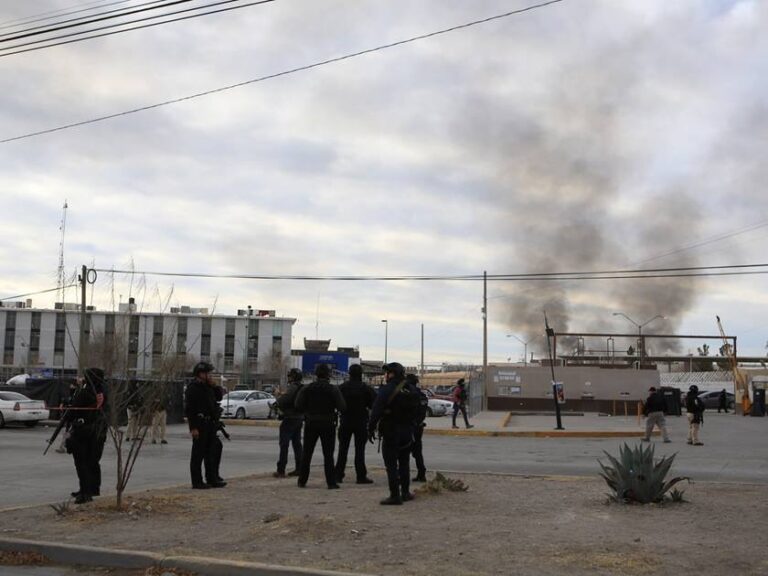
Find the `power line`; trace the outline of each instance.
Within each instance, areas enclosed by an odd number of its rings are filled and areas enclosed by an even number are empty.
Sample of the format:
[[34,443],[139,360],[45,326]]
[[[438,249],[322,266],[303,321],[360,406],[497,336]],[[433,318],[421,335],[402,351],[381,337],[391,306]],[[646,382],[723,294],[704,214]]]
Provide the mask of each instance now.
[[0,42],[7,42],[36,35],[45,34],[111,19],[123,17],[151,10],[160,9],[183,3],[187,3],[194,0],[156,0],[134,6],[118,8],[95,14],[59,21],[49,24],[30,27],[22,30],[0,34]]
[[[265,280],[316,281],[482,281],[486,276],[489,281],[553,281],[619,279],[670,278],[747,275],[768,274],[768,264],[744,264],[736,265],[628,270],[505,274],[435,275],[351,276],[289,275],[222,274],[190,272],[145,271],[110,269],[94,269],[98,272],[117,274],[137,274],[158,276],[219,279]],[[765,270],[746,270],[765,267]]]
[[11,20],[0,23],[0,29],[18,26],[22,23],[31,23],[53,19],[57,17],[66,16],[77,13],[94,10],[103,7],[127,3],[133,0],[120,0],[112,2],[94,2],[87,4],[80,4],[85,7],[67,12],[68,8],[49,11]]
[[35,295],[53,292],[58,291],[62,289],[70,288],[79,285],[77,284],[71,284],[67,286],[53,288],[40,291],[22,294],[1,298],[0,297],[0,301],[13,300],[18,298],[22,298]]
[[[86,36],[81,35],[97,31],[123,27],[136,22],[143,22],[172,15],[198,11],[209,7],[241,1],[242,0],[224,0],[220,2],[173,12],[136,19],[131,21],[94,28],[84,31],[60,35],[53,38],[37,40],[8,47],[2,50],[10,50],[0,55],[2,57],[44,49],[122,33],[135,30],[171,23],[228,11],[274,2],[275,0],[261,0],[236,6],[209,11],[142,25]],[[54,43],[54,40],[73,37],[74,36],[81,36],[81,37]],[[25,46],[35,46],[20,50],[15,50]],[[53,42],[43,46],[36,46],[47,42]],[[185,2],[190,0],[179,0]]]
[[[486,18],[469,22],[448,28],[363,50],[332,58],[257,78],[218,88],[117,113],[34,132],[0,140],[0,144],[42,135],[116,118],[194,99],[277,78],[312,69],[395,47],[502,19],[565,1],[563,0],[550,0],[548,1]],[[157,23],[146,26],[158,25]]]

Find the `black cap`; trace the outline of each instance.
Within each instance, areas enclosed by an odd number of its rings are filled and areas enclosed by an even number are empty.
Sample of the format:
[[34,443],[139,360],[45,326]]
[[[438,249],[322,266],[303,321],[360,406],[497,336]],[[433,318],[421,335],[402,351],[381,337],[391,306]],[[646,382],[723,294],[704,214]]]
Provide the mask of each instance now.
[[656,392],[656,387],[652,386],[649,388],[649,392]]
[[401,379],[405,377],[405,369],[402,364],[395,362],[391,362],[393,363],[384,364],[382,368],[384,373],[393,373],[396,377]]
[[689,388],[689,392],[698,393],[698,386],[694,385],[691,385]]
[[315,376],[320,379],[326,379],[330,378],[331,372],[330,367],[326,364],[318,364],[315,368]]
[[458,386],[462,386],[465,385],[465,379],[463,378],[461,378],[457,380],[457,384]]
[[296,368],[293,368],[288,371],[287,377],[290,382],[301,382],[303,378],[303,374],[302,371]]
[[362,379],[363,371],[361,364],[354,364],[349,367],[349,376],[351,380],[359,381]]
[[407,383],[415,385],[419,385],[419,377],[415,374],[411,373],[407,373],[405,378]]
[[208,362],[202,361],[196,364],[193,369],[193,375],[196,376],[202,373],[209,373],[215,371],[215,367]]
[[104,371],[99,368],[87,368],[84,372],[84,378],[87,383],[92,386],[97,387],[102,387],[104,380]]

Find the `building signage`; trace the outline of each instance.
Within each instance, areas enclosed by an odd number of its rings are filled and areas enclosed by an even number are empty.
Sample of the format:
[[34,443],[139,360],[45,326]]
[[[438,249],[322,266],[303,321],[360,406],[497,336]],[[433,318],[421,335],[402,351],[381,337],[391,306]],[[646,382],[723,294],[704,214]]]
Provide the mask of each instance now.
[[314,373],[315,367],[319,364],[328,364],[333,370],[337,370],[343,372],[348,372],[349,364],[349,357],[346,353],[332,352],[305,352],[302,357],[302,371],[305,373]]

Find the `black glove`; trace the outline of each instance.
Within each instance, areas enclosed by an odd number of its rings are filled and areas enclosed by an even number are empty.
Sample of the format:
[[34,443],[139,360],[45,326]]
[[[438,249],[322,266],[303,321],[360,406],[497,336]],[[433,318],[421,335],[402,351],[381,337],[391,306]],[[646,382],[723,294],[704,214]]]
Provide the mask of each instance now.
[[373,443],[374,445],[376,436],[375,431],[374,429],[369,429],[368,432],[368,440],[372,445]]

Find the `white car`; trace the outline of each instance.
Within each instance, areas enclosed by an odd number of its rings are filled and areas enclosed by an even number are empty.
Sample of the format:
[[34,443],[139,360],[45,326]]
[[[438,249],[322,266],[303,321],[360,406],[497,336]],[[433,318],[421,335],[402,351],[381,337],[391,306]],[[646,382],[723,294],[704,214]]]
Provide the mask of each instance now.
[[249,419],[250,418],[271,418],[275,415],[270,405],[275,402],[274,396],[266,392],[254,390],[236,390],[225,395],[220,402],[223,418]]
[[430,397],[428,400],[427,412],[427,416],[443,416],[447,414],[452,411],[453,407],[453,403],[445,400],[433,398]]
[[8,423],[12,423],[16,422],[23,423],[28,427],[34,427],[39,421],[49,419],[49,411],[46,406],[44,401],[37,400],[33,400],[19,393],[0,391],[0,428],[2,428]]

